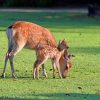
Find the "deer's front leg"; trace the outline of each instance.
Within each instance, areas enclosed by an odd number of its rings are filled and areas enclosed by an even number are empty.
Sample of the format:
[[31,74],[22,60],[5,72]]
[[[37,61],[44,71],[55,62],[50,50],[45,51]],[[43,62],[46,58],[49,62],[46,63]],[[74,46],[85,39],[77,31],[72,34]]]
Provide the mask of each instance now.
[[59,59],[56,59],[55,61],[58,72],[60,78],[62,79],[62,77],[60,69]]

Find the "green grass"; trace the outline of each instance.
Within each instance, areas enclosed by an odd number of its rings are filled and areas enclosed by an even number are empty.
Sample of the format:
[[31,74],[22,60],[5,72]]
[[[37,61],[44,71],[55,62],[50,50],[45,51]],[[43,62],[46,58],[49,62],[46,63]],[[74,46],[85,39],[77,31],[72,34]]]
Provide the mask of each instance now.
[[76,56],[72,58],[73,64],[73,66],[70,71],[68,77],[65,79],[59,79],[58,76],[54,79],[52,78],[51,63],[50,61],[46,62],[46,68],[48,75],[48,79],[33,80],[32,77],[32,70],[35,59],[35,52],[31,50],[25,49],[24,49],[19,53],[16,56],[14,60],[15,70],[16,74],[18,78],[16,79],[11,78],[11,73],[9,64],[8,62],[6,73],[6,78],[4,79],[0,78],[0,99],[4,98],[5,99],[9,100],[14,98],[18,99],[22,99],[22,98],[26,99],[43,100],[41,99],[48,100],[99,100],[100,98],[100,18],[98,17],[93,18],[89,17],[84,14],[76,13],[42,13],[44,12],[38,13],[34,12],[36,13],[7,12],[0,12],[0,74],[2,74],[3,67],[4,63],[5,54],[7,49],[7,40],[5,32],[6,28],[12,23],[18,20],[22,20],[29,21],[39,24],[50,29],[50,30],[53,34],[54,35],[57,42],[60,40],[65,39],[67,40],[70,47],[68,51]]

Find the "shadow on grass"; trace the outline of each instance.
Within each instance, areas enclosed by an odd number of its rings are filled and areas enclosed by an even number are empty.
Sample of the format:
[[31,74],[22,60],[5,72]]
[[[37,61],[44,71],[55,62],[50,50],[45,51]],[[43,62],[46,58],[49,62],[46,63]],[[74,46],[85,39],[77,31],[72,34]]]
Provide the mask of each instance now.
[[6,29],[0,29],[0,31],[6,31]]
[[72,93],[55,93],[53,94],[39,94],[35,96],[39,97],[38,96],[42,98],[47,98],[49,100],[83,100],[85,99],[88,100],[86,99],[91,100],[99,100],[100,99],[100,95],[98,94],[86,94]]
[[[15,98],[0,98],[0,100],[30,100],[32,99],[27,99]],[[34,100],[34,99],[33,98],[33,100]]]
[[20,99],[22,98],[0,98],[0,100],[100,100],[100,95],[98,94],[86,94],[72,93],[51,93],[39,94],[35,94],[34,92],[33,96],[31,93],[30,97],[32,97],[30,99],[26,98]]
[[92,54],[96,54],[100,53],[100,46],[96,46],[98,47],[74,47],[70,48],[72,49],[72,51],[79,53],[85,53]]

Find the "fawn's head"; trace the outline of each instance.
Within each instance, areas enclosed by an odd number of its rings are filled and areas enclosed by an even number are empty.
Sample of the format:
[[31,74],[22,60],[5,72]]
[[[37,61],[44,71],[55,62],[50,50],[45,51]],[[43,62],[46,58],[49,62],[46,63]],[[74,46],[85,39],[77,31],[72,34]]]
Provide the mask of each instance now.
[[[69,71],[72,66],[72,62],[71,57],[75,57],[73,56],[75,55],[65,54],[61,56],[60,61],[60,70],[63,78],[67,78],[66,77]],[[66,53],[66,52],[65,51],[65,53]]]

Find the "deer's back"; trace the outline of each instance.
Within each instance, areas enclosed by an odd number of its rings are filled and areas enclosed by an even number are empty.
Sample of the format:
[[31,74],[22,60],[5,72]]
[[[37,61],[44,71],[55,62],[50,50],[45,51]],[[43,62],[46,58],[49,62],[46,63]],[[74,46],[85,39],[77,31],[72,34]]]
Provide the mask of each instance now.
[[13,32],[13,37],[15,41],[16,44],[18,40],[19,41],[25,42],[25,47],[32,49],[35,49],[38,44],[40,43],[41,44],[45,44],[53,46],[56,46],[55,40],[53,36],[49,30],[48,29],[38,25],[30,22],[18,21],[17,22],[10,26],[9,28],[11,28]]

